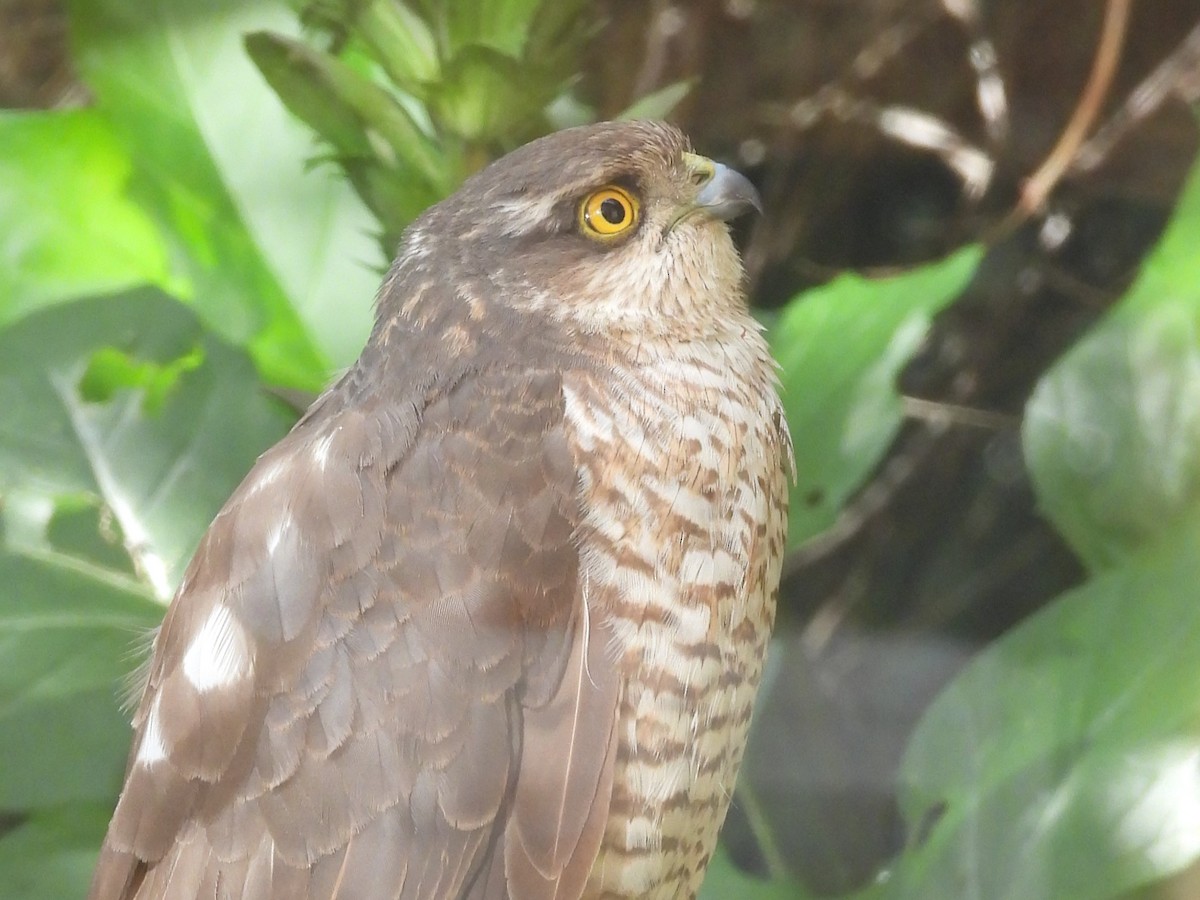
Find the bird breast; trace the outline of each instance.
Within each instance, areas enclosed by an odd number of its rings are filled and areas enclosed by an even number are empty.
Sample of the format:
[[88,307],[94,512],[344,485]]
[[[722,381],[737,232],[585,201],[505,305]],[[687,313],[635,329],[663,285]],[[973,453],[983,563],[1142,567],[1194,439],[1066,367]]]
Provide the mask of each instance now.
[[583,508],[581,572],[589,615],[605,619],[616,639],[609,656],[623,671],[615,794],[602,850],[592,874],[589,896],[686,897],[695,894],[729,801],[741,756],[771,627],[784,540],[790,447],[774,386],[773,366],[755,326],[749,321],[718,340],[681,344],[646,364],[596,378],[580,375],[564,379],[569,437],[580,461]]

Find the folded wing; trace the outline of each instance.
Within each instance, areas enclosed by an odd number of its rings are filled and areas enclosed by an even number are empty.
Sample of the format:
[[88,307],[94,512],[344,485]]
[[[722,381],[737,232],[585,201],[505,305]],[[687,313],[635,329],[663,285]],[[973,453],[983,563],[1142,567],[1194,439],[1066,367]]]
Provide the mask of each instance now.
[[562,429],[562,393],[556,373],[477,373],[416,401],[376,400],[326,405],[262,458],[207,532],[164,623],[138,712],[127,778],[93,881],[91,898],[578,898],[600,845],[611,786],[618,690],[605,625],[586,609],[574,536],[579,513],[575,462]]

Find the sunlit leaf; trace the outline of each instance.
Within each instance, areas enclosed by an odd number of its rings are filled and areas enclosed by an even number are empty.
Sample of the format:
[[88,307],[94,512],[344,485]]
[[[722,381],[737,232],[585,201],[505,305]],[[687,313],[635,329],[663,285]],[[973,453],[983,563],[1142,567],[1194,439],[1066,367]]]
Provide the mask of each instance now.
[[234,344],[248,347],[264,373],[273,381],[315,389],[325,381],[332,366],[351,361],[370,327],[369,305],[380,260],[369,234],[371,223],[346,186],[327,171],[306,170],[305,161],[313,146],[308,131],[288,114],[246,56],[241,41],[242,32],[267,28],[287,34],[298,30],[294,16],[284,4],[270,0],[197,4],[184,0],[76,0],[70,6],[75,57],[85,81],[98,98],[98,112],[108,120],[134,165],[133,188],[165,232],[176,240],[173,250],[192,286],[191,303],[209,326]]
[[977,266],[981,252],[972,246],[940,262],[883,281],[847,274],[792,301],[770,333],[771,346],[781,366],[782,396],[797,453],[798,478],[792,493],[789,539],[792,545],[814,536],[832,524],[847,497],[856,489],[889,445],[901,423],[901,403],[894,383],[897,374],[920,346],[934,314],[958,295]]
[[102,117],[92,110],[73,110],[64,112],[0,113],[0,325],[46,305],[94,293],[147,283],[162,285],[186,294],[186,285],[169,276],[165,244],[154,223],[125,192],[134,166]]
[[1162,240],[1146,263],[1137,281],[1112,316],[1071,351],[1042,382],[1028,405],[1024,433],[1026,451],[1042,508],[1090,566],[1113,565],[1200,503],[1200,253],[1196,252],[1196,235],[1200,228],[1200,173],[1197,169]]
[[1173,873],[1200,856],[1200,654],[1200,605],[1195,599],[1200,580],[1200,521],[1194,518],[1167,533],[1162,542],[1062,599],[984,652],[931,707],[911,743],[903,769],[903,805],[912,833],[920,843],[899,860],[882,898],[954,897],[963,900],[1103,900]]
[[[7,412],[0,420],[0,494],[42,495],[51,502],[62,495],[91,495],[110,511],[146,588],[164,600],[169,596],[205,526],[258,454],[284,433],[294,416],[264,393],[248,360],[213,338],[187,310],[150,290],[118,298],[101,298],[57,307],[29,317],[0,333],[0,400]],[[100,347],[119,348],[132,366],[146,366],[151,384],[107,384],[114,391],[102,402],[80,389]],[[148,386],[152,397],[158,392],[157,403],[146,404]],[[165,372],[171,382],[158,385]]]

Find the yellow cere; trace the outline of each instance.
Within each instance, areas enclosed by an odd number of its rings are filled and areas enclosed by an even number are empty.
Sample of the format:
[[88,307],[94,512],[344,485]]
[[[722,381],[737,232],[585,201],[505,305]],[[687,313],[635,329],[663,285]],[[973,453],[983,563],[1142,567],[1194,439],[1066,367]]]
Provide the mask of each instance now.
[[624,188],[614,185],[608,185],[593,192],[585,197],[580,208],[580,217],[585,233],[590,233],[594,236],[611,237],[624,233],[636,225],[638,217],[639,205],[637,199]]

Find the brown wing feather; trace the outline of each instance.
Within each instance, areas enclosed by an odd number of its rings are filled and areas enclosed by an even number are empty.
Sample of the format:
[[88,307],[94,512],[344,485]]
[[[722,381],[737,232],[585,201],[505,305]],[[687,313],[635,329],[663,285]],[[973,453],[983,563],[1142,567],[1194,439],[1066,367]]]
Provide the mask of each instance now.
[[505,835],[505,871],[512,895],[528,900],[557,900],[581,896],[602,839],[609,806],[618,736],[615,714],[605,706],[614,695],[615,667],[604,654],[614,643],[601,626],[589,622],[579,630],[587,637],[574,642],[570,660],[555,697],[548,703],[526,714],[517,790]]
[[610,794],[618,684],[603,651],[610,639],[583,609],[574,536],[578,513],[576,467],[562,429],[562,393],[557,374],[474,374],[418,404],[354,406],[307,420],[261,460],[210,528],[163,626],[139,712],[129,773],[93,880],[92,900],[123,898],[578,897],[598,848]]

